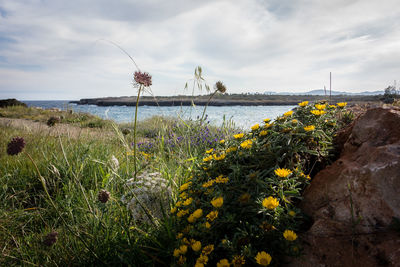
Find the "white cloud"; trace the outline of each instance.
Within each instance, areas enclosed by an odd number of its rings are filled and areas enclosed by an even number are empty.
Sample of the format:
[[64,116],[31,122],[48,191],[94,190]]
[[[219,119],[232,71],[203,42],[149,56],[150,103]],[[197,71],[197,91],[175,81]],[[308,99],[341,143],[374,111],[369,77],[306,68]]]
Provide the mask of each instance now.
[[135,93],[130,83],[135,68],[128,58],[120,50],[103,39],[116,42],[132,55],[142,70],[150,72],[153,76],[153,92],[158,95],[181,94],[186,81],[193,77],[194,67],[202,65],[206,80],[212,85],[216,80],[223,80],[230,92],[299,91],[321,88],[329,83],[329,71],[333,72],[334,89],[351,91],[380,90],[399,77],[400,41],[400,11],[396,6],[396,0],[370,1],[337,0],[333,1],[303,0],[296,1],[282,0],[193,1],[175,0],[128,1],[124,0],[110,2],[105,0],[65,1],[58,0],[46,1],[0,1],[0,98],[15,97],[22,99],[76,99],[88,97],[131,95]]

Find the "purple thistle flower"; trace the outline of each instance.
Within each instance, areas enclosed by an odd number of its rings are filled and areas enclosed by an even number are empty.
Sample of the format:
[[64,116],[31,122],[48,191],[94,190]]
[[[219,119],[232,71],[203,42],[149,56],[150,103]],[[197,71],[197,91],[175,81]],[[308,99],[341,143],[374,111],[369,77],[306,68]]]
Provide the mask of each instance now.
[[7,148],[7,154],[10,155],[16,155],[20,153],[23,149],[26,143],[22,137],[15,137],[8,143]]
[[134,74],[134,79],[137,84],[144,85],[146,87],[148,87],[152,85],[152,78],[150,74],[145,72],[136,71]]

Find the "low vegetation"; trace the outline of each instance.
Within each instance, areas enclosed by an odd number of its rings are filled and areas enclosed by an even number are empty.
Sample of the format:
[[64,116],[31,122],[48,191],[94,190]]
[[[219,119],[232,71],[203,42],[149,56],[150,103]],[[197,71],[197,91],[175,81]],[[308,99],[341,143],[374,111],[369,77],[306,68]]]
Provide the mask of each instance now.
[[[47,124],[51,117],[60,118],[53,123],[87,128],[91,122],[103,129],[95,135],[83,134],[73,138],[67,135],[51,135],[46,131],[32,131],[28,128],[1,126],[0,147],[0,265],[130,265],[134,266],[209,265],[278,265],[289,256],[301,256],[301,243],[298,238],[305,220],[297,205],[301,199],[301,192],[311,179],[309,175],[318,163],[328,161],[332,153],[332,138],[336,130],[344,124],[342,119],[350,117],[342,105],[330,106],[325,103],[314,104],[302,102],[294,111],[289,111],[278,118],[261,122],[247,132],[239,132],[231,123],[217,127],[206,124],[206,119],[187,121],[171,118],[155,117],[137,124],[137,144],[133,143],[133,125],[117,125],[88,115],[18,107],[0,108],[0,117],[29,119]],[[133,147],[137,149],[137,178],[133,179]]]

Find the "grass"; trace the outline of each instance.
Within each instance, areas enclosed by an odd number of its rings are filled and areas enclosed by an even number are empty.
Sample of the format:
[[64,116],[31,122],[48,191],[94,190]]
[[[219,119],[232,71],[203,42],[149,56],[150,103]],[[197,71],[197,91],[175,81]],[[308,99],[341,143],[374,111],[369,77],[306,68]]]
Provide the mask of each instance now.
[[[28,125],[32,120],[42,122],[42,126],[33,131],[31,127],[12,127],[0,124],[1,134],[0,139],[0,236],[1,251],[0,265],[12,264],[21,265],[57,265],[122,264],[140,265],[157,260],[147,250],[163,251],[163,246],[160,240],[172,238],[172,236],[159,236],[158,232],[151,234],[156,229],[146,225],[136,225],[125,206],[120,200],[126,192],[125,182],[133,176],[133,160],[131,154],[133,137],[131,132],[124,136],[120,130],[133,128],[128,124],[112,126],[109,121],[102,121],[102,131],[93,130],[73,135],[63,133],[51,134],[53,128],[43,125],[50,116],[64,116],[54,128],[68,125],[66,131],[73,131],[77,127],[82,127],[99,119],[93,116],[68,112],[56,112],[31,108],[11,107],[0,109],[1,117],[30,119],[23,125]],[[155,117],[139,123],[138,128],[139,141],[153,142],[152,156],[140,154],[138,158],[139,171],[149,169],[160,172],[162,176],[173,189],[179,186],[188,176],[204,146],[192,146],[188,143],[172,146],[175,139],[170,143],[163,142],[172,131],[183,136],[190,136],[195,131],[194,122],[184,122],[169,118]],[[26,142],[25,152],[29,153],[36,163],[41,174],[44,178],[51,197],[56,204],[58,212],[51,204],[46,196],[38,176],[30,160],[22,154],[15,156],[8,156],[6,152],[7,143],[15,136],[22,136]],[[42,242],[46,235],[54,230],[58,233],[58,240],[53,246],[47,247]],[[105,204],[98,202],[97,195],[102,188],[111,193],[111,200]],[[119,169],[113,169],[111,159],[113,155],[119,160]],[[209,127],[211,131],[217,131],[216,127]]]
[[[203,181],[208,176],[207,167],[216,176],[221,169],[234,173],[230,180],[250,176],[249,171],[255,171],[263,175],[271,175],[277,161],[283,167],[288,166],[292,169],[302,163],[305,171],[310,171],[311,162],[329,157],[330,141],[337,124],[332,119],[336,113],[331,107],[327,114],[317,118],[310,114],[311,105],[293,114],[300,123],[296,124],[286,116],[277,119],[273,127],[273,134],[267,137],[261,134],[261,128],[245,134],[247,139],[255,133],[264,139],[253,140],[248,150],[241,147],[244,140],[236,141],[231,136],[239,132],[229,122],[219,127],[208,125],[205,120],[191,121],[161,117],[155,117],[138,123],[137,133],[138,141],[137,174],[153,173],[164,181],[166,190],[160,192],[158,196],[152,196],[144,185],[129,186],[127,182],[133,177],[133,124],[116,125],[93,116],[65,111],[60,112],[18,107],[0,109],[0,117],[24,118],[23,127],[16,127],[0,123],[0,238],[0,265],[54,266],[63,265],[94,265],[169,266],[178,261],[173,257],[174,245],[178,244],[176,236],[183,224],[174,216],[170,216],[169,208],[174,208],[177,200],[184,201],[179,189],[181,185],[189,181]],[[157,215],[144,208],[145,215],[151,219],[146,222],[138,220],[127,207],[126,198],[130,192],[135,192],[131,197],[138,205],[133,208],[146,207],[149,203],[160,202],[163,213]],[[242,190],[252,190],[264,198],[269,191],[264,186],[270,182],[271,187],[281,186],[276,178],[256,182],[258,187],[252,187],[251,183],[233,184],[232,191],[224,192],[236,197],[236,186]],[[221,153],[227,144],[236,146],[240,149],[218,163],[204,163],[205,151],[214,148]],[[13,157],[6,154],[7,145],[14,136],[22,136],[26,142],[24,152]],[[291,176],[287,183],[294,188],[286,189],[298,201],[300,190],[305,184],[300,172],[292,170],[297,176]],[[275,216],[285,227],[299,225],[287,219],[287,212],[295,208],[294,203],[279,209]],[[302,118],[309,123],[314,123],[318,129],[314,132],[303,132]],[[57,241],[49,246],[43,242],[48,234],[57,232]],[[98,194],[102,189],[110,193],[110,199],[105,203],[99,201]],[[59,116],[61,121],[52,128],[44,124],[52,116]],[[246,216],[251,212],[232,204],[230,210]],[[201,205],[208,205],[203,197],[195,196]],[[50,198],[46,194],[40,176],[44,178]],[[273,144],[266,153],[254,149],[268,148],[268,142]],[[207,241],[220,236],[223,232],[208,236]],[[99,127],[85,131],[91,122]],[[31,128],[32,119],[42,127]],[[160,201],[160,195],[166,196],[166,204]],[[252,255],[251,248],[246,248],[248,252],[247,256]],[[160,189],[161,183],[152,188]],[[286,198],[281,191],[279,198]],[[35,171],[35,163],[41,175]],[[26,154],[32,156],[33,164]],[[52,131],[58,127],[63,131]],[[252,229],[258,225],[247,225]],[[218,259],[210,257],[213,263]],[[230,221],[235,215],[225,219]],[[240,153],[246,153],[244,159]],[[114,159],[118,159],[118,167]],[[193,258],[187,261],[193,263]]]

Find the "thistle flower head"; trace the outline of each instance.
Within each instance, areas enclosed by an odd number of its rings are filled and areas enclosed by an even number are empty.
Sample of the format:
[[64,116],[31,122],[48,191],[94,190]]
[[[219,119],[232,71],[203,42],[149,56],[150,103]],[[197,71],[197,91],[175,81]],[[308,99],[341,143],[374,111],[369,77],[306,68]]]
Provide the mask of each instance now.
[[142,85],[146,87],[148,87],[152,85],[152,78],[150,74],[146,72],[136,71],[134,74],[134,79],[137,84]]
[[215,87],[216,90],[222,93],[225,93],[227,89],[226,90],[226,86],[222,83],[224,82],[218,81],[217,81],[214,87]]
[[102,189],[98,194],[98,199],[101,203],[105,203],[109,200],[110,196],[110,192],[107,191]]
[[58,233],[54,231],[50,233],[45,236],[43,240],[43,244],[47,246],[51,246],[57,241]]
[[8,143],[7,148],[7,154],[10,155],[16,155],[20,153],[23,149],[26,143],[22,137],[15,137]]

